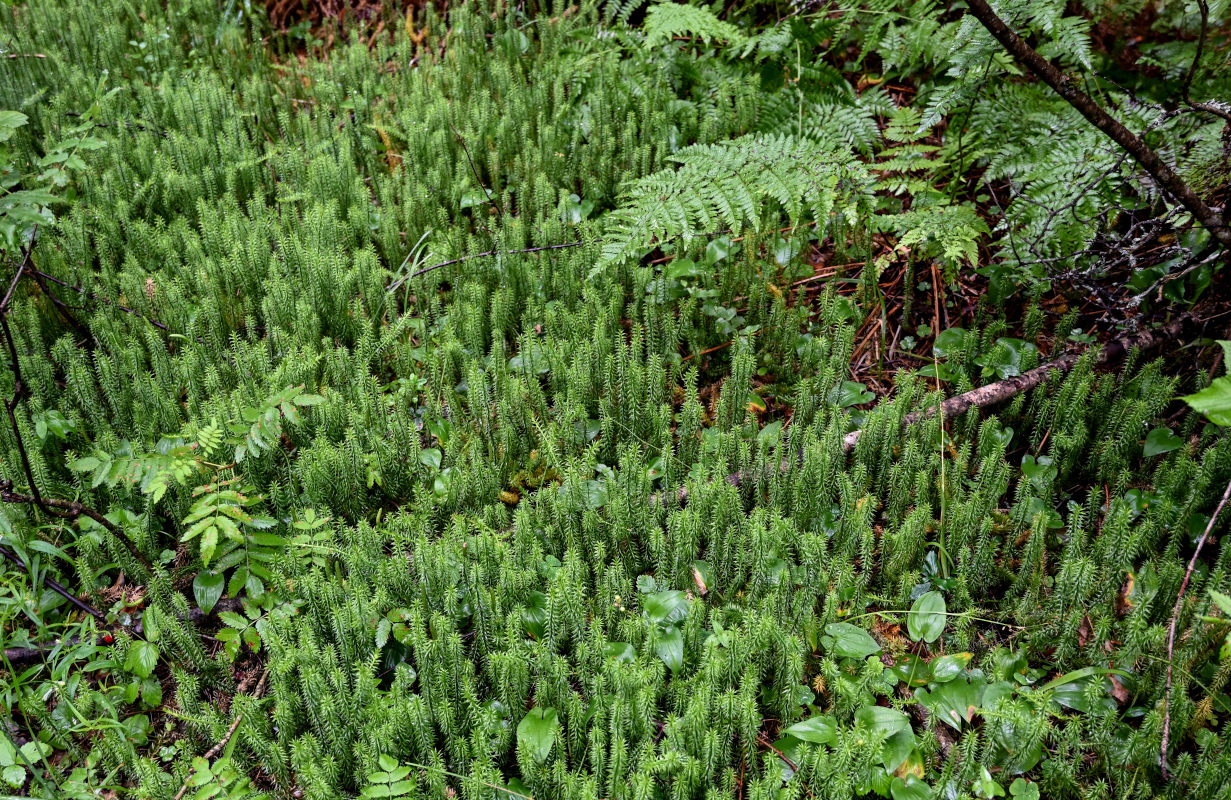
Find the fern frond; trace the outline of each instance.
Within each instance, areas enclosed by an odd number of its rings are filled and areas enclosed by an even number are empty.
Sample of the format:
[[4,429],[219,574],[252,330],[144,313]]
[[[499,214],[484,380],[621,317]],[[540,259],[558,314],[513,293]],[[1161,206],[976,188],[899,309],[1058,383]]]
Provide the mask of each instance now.
[[678,36],[689,36],[699,38],[704,42],[723,41],[735,46],[744,44],[748,39],[737,27],[720,19],[708,9],[690,5],[673,3],[660,3],[654,5],[647,13],[644,25],[646,36],[644,44],[647,48],[657,47],[671,41]]
[[606,216],[606,234],[599,268],[639,254],[657,242],[679,237],[686,241],[724,226],[735,229],[746,225],[758,230],[767,213],[784,214],[789,224],[799,225],[806,213],[823,226],[836,208],[858,203],[865,198],[866,171],[845,148],[791,136],[754,134],[723,143],[685,148],[674,157],[681,167],[657,172],[629,184],[623,193],[624,204]]

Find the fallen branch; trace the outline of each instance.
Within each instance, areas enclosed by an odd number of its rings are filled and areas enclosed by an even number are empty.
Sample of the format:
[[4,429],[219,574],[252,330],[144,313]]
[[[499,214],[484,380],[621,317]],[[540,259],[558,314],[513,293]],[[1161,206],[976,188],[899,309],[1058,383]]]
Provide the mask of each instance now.
[[[99,611],[75,596],[62,585],[45,574],[42,578],[42,583],[49,589],[64,598],[80,610],[101,621],[105,621],[105,616]],[[0,556],[29,572],[29,567],[13,552],[7,548],[0,546]],[[6,650],[6,657],[10,651]]]
[[1217,520],[1231,496],[1231,483],[1228,483],[1220,501],[1210,518],[1189,562],[1180,587],[1169,625],[1167,652],[1167,667],[1163,725],[1160,747],[1160,767],[1164,779],[1170,778],[1167,760],[1170,730],[1170,708],[1173,678],[1173,653],[1177,625],[1184,597],[1201,551],[1209,536]]
[[[999,404],[1040,385],[1054,372],[1067,373],[1084,354],[1085,349],[1065,354],[1047,363],[1019,375],[999,381],[947,399],[939,407],[945,421],[960,415],[973,407],[981,408]],[[1190,313],[1183,313],[1164,325],[1110,341],[1102,348],[1097,360],[1097,364],[1105,364],[1118,359],[1135,349],[1149,350],[1176,339],[1186,327],[1196,321]],[[938,412],[936,406],[905,415],[904,425],[910,425],[933,416]],[[862,430],[855,430],[844,437],[842,447],[845,453],[852,452],[861,437]],[[726,476],[727,482],[739,488],[749,477],[739,472]],[[800,453],[793,459],[784,459],[778,468],[785,473],[803,457]],[[689,492],[686,486],[674,491],[675,499],[681,503],[687,502]],[[650,497],[651,504],[661,504],[669,494],[663,493]]]
[[1017,61],[1046,83],[1090,122],[1133,157],[1163,191],[1168,193],[1208,230],[1212,237],[1225,247],[1231,247],[1231,227],[1212,209],[1138,136],[1113,117],[1063,73],[1031,46],[1001,19],[986,0],[968,0],[969,11]]
[[[82,641],[82,636],[73,636],[66,640],[27,647],[8,648],[4,650],[4,658],[6,662],[15,665],[26,663],[38,660],[45,654],[61,646],[74,646]],[[226,611],[239,611],[243,606],[237,598],[222,598],[208,614],[199,608],[192,608],[184,619],[190,624],[195,624],[204,619]],[[139,636],[143,636],[143,624],[139,621],[129,630]],[[93,610],[88,608],[82,609],[98,616]]]
[[[784,763],[794,772],[798,773],[798,766],[779,749],[773,745],[765,734],[763,732],[758,733],[757,742],[770,750]],[[801,781],[801,784],[811,798],[815,799],[815,795],[807,784]]]
[[[157,328],[167,333],[171,329],[166,325],[148,317],[135,310],[125,306],[113,300],[69,283],[35,268],[31,267],[27,270],[46,292],[46,287],[42,285],[42,281],[50,281],[64,288],[71,290],[88,299],[112,306],[123,312],[140,318]],[[52,294],[46,293],[58,305],[63,305]]]
[[83,513],[120,540],[135,560],[147,569],[152,569],[152,565],[122,528],[109,520],[101,513],[78,502],[43,497],[38,487],[16,415],[16,409],[24,398],[27,390],[24,383],[15,339],[8,323],[7,316],[14,293],[23,276],[35,272],[32,262],[32,254],[35,241],[33,235],[26,247],[13,279],[0,302],[0,329],[9,357],[9,367],[14,381],[13,394],[5,403],[5,409],[12,429],[20,460],[31,494],[27,496],[13,491],[13,482],[8,479],[0,480],[0,501],[8,503],[21,503],[34,504],[48,517],[76,520]]
[[101,526],[121,541],[132,557],[148,569],[152,569],[151,563],[137,548],[135,544],[122,528],[108,519],[100,512],[79,502],[53,498],[28,496],[14,491],[12,481],[0,478],[0,502],[20,504],[36,504],[48,515],[66,519],[75,520],[84,515]]
[[[224,749],[236,732],[243,719],[242,713],[238,713],[223,738],[202,756],[207,763],[219,754]],[[263,695],[268,679],[269,671],[267,667],[262,673],[261,677],[251,697],[258,699]],[[189,771],[189,773],[180,789],[174,797],[174,800],[181,800],[189,788],[192,779],[195,774],[195,769]]]
[[[1069,353],[1026,372],[947,399],[939,406],[945,420],[959,416],[974,406],[980,408],[1001,403],[1044,382],[1052,372],[1068,373],[1086,351],[1082,350]],[[1103,347],[1097,360],[1100,365],[1122,357],[1134,349],[1148,350],[1175,339],[1194,318],[1186,313],[1157,328],[1148,329],[1132,335],[1113,340]],[[935,415],[935,407],[906,415],[904,422],[909,425]],[[858,430],[845,435],[843,442],[843,450],[848,453],[855,448],[863,432]]]

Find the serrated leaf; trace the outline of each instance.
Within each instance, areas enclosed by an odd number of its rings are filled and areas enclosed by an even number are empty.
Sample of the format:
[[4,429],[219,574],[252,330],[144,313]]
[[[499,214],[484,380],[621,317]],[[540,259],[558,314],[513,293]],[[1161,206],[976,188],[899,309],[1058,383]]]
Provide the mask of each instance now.
[[248,620],[236,612],[224,611],[219,613],[219,618],[227,625],[233,628],[240,629],[244,628],[248,626]]
[[148,641],[135,641],[130,645],[123,669],[141,678],[149,677],[157,663],[159,653],[157,647]]
[[1221,427],[1231,426],[1231,378],[1225,376],[1216,379],[1207,387],[1199,392],[1181,397],[1190,407],[1206,416],[1215,424]]

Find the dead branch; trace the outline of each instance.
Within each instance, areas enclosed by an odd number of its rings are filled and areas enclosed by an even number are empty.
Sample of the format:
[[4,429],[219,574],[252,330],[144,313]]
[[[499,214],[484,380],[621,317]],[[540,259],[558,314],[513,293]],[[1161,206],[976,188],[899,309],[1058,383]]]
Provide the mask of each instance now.
[[[66,640],[27,647],[8,648],[4,650],[4,661],[14,666],[39,660],[46,654],[62,646],[74,646],[82,641],[82,636],[73,636]],[[192,608],[183,619],[190,624],[194,625],[205,619],[224,611],[239,611],[242,607],[241,601],[233,598],[222,598],[208,614],[199,608]],[[139,636],[143,635],[143,624],[139,621],[130,630]],[[89,608],[88,613],[98,613]]]
[[1169,625],[1167,653],[1167,667],[1163,725],[1160,747],[1160,767],[1164,779],[1170,778],[1167,760],[1170,730],[1170,708],[1172,689],[1174,644],[1177,625],[1184,597],[1202,549],[1223,509],[1231,497],[1231,483],[1228,484],[1220,501],[1210,518],[1189,562],[1180,587]]
[[[945,420],[961,415],[971,408],[981,408],[999,404],[1040,385],[1054,372],[1067,373],[1085,353],[1084,349],[1065,354],[1047,363],[1020,375],[1008,378],[947,399],[938,406]],[[1186,327],[1196,321],[1190,313],[1183,313],[1164,325],[1113,340],[1102,347],[1097,360],[1097,364],[1104,364],[1117,360],[1135,349],[1149,350],[1176,339]],[[681,487],[673,493],[666,492],[650,496],[651,504],[661,504],[673,495],[680,504],[687,502],[689,494],[687,487]],[[933,416],[937,413],[937,406],[907,414],[904,425],[910,425]],[[849,453],[855,448],[863,431],[857,429],[844,437],[842,447],[844,452]],[[754,476],[734,473],[726,477],[726,482],[738,487]],[[802,458],[802,453],[793,458],[784,459],[779,466],[780,471],[787,471]]]
[[[64,586],[44,574],[42,582],[45,586],[68,601],[80,610],[101,621],[105,621],[105,616],[99,611],[70,593]],[[0,547],[0,556],[29,572],[29,567],[13,552],[7,548]],[[9,652],[7,649],[5,653],[7,658]]]
[[[1001,403],[1044,382],[1052,372],[1067,373],[1078,361],[1085,350],[1069,353],[1024,373],[973,390],[946,400],[939,406],[945,420],[957,417],[973,407],[981,408]],[[1186,326],[1194,320],[1188,313],[1178,316],[1165,325],[1113,340],[1103,347],[1098,357],[1098,363],[1103,364],[1119,359],[1134,349],[1150,350],[1178,337]],[[906,415],[905,424],[911,424],[935,415],[936,409],[930,408]],[[862,431],[857,430],[845,435],[843,442],[843,451],[850,452],[858,444]]]
[[1209,231],[1212,237],[1225,247],[1231,247],[1231,227],[1213,210],[1138,136],[1113,117],[1077,86],[1075,82],[1047,60],[1001,19],[986,0],[968,0],[969,11],[1016,60],[1046,83],[1090,122],[1132,156],[1163,190],[1169,194]]
[[[227,732],[221,740],[202,757],[208,762],[220,753],[224,749],[236,732],[243,719],[243,713],[237,713]],[[268,679],[269,671],[267,667],[262,673],[261,678],[251,696],[255,699],[259,699],[263,695]],[[195,773],[195,769],[190,771],[185,781],[175,796],[173,800],[181,800],[189,788],[191,780]]]

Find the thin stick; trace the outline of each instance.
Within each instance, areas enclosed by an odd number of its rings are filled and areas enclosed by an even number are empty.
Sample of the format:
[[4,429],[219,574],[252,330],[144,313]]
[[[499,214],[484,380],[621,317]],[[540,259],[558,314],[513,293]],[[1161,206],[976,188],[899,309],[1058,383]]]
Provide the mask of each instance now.
[[1164,779],[1170,779],[1167,758],[1170,730],[1170,712],[1173,672],[1173,652],[1177,625],[1184,597],[1201,551],[1225,505],[1231,497],[1231,482],[1229,482],[1216,509],[1210,518],[1190,560],[1180,587],[1169,625],[1167,656],[1167,671],[1163,726],[1160,748],[1160,767]]
[[493,198],[493,193],[484,186],[480,175],[472,158],[465,140],[450,122],[449,127],[461,145],[468,161],[471,171],[480,187],[484,192],[490,204],[496,211],[498,217],[503,218],[503,207]]
[[[105,622],[106,616],[68,591],[65,587],[44,574],[41,580],[45,586],[68,601],[80,610],[92,616],[100,621]],[[22,567],[33,579],[33,574],[28,565],[24,562],[14,553],[7,548],[0,547],[0,555],[18,566]],[[9,652],[6,650],[6,659]]]
[[[980,408],[997,404],[1039,385],[1054,371],[1066,374],[1076,364],[1084,351],[1077,351],[1062,356],[1048,363],[1020,375],[996,382],[950,398],[939,405],[939,413],[947,420],[964,413],[972,407]],[[1133,349],[1152,349],[1179,336],[1186,326],[1197,321],[1190,313],[1183,313],[1165,325],[1111,341],[1102,348],[1097,360],[1099,364],[1105,364],[1123,356]],[[680,504],[687,502],[689,494],[686,486],[671,492],[663,492],[650,497],[650,503],[660,504],[673,495]],[[903,425],[910,425],[938,413],[934,406],[904,416]],[[726,476],[726,482],[739,488],[746,480],[753,480],[756,474],[736,472]],[[843,451],[849,453],[855,448],[863,430],[855,430],[843,438]],[[798,452],[794,458],[783,459],[778,468],[782,471],[788,470],[802,458]]]
[[0,481],[0,502],[22,504],[38,504],[43,511],[50,516],[67,519],[75,519],[83,514],[104,528],[110,533],[120,539],[134,559],[147,568],[152,569],[150,562],[139,550],[132,540],[122,528],[109,520],[100,512],[77,501],[72,501],[56,498],[37,498],[21,494],[12,490],[12,482],[6,479]]
[[473,259],[498,255],[511,255],[531,253],[570,248],[583,245],[582,240],[568,243],[511,250],[496,250],[467,255],[429,266],[414,272],[397,280],[387,288],[387,292],[394,291],[408,280],[434,270]]
[[[757,742],[766,747],[776,754],[778,758],[790,767],[794,772],[798,773],[798,766],[781,751],[773,745],[763,733],[758,733]],[[815,800],[815,796],[809,786],[801,780],[801,784],[810,797]]]
[[[1053,372],[1067,373],[1078,361],[1084,351],[1078,351],[1061,356],[1052,361],[1021,374],[973,390],[947,399],[939,406],[945,420],[961,415],[973,407],[983,407],[997,404],[1041,384]],[[1177,337],[1186,325],[1193,321],[1193,317],[1187,313],[1178,316],[1168,324],[1109,342],[1102,350],[1098,358],[1098,363],[1106,363],[1127,354],[1132,348],[1151,349]],[[909,414],[905,417],[904,424],[911,424],[937,413],[935,407]],[[854,449],[861,436],[861,429],[845,435],[842,447],[847,453]]]
[[[208,762],[219,754],[227,745],[237,730],[243,718],[242,712],[235,717],[223,738],[202,757]],[[262,673],[260,680],[251,697],[258,699],[263,695],[270,669],[266,668]],[[181,800],[187,791],[191,781],[195,774],[195,768],[189,774],[181,788],[174,797],[174,800]]]
[[0,480],[0,501],[12,503],[30,503],[35,505],[49,517],[76,519],[80,514],[85,514],[119,539],[134,558],[147,569],[152,569],[151,565],[124,530],[100,513],[78,502],[44,498],[39,490],[16,415],[16,409],[26,393],[14,336],[6,319],[16,287],[23,275],[34,270],[30,265],[35,240],[31,238],[15,276],[0,304],[0,327],[9,355],[10,369],[14,379],[13,396],[4,403],[18,450],[19,456],[31,494],[27,496],[14,492],[12,480]]
[[150,318],[134,310],[108,298],[98,295],[83,288],[74,285],[32,267],[28,271],[37,278],[50,281],[64,288],[68,289],[92,300],[110,305],[124,312],[138,317],[145,320],[152,325],[168,333],[171,329],[166,325]]

